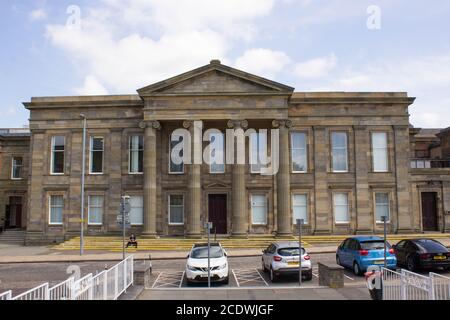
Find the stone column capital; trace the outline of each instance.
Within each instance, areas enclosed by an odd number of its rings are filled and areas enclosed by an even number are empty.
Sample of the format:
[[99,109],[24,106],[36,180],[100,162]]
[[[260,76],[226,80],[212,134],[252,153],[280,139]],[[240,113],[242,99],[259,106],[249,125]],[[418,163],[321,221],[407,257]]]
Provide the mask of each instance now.
[[233,129],[244,129],[248,128],[248,121],[246,120],[229,120],[227,124],[228,128]]
[[153,120],[149,121],[142,121],[139,125],[139,126],[141,129],[152,128],[158,130],[162,129],[161,128],[161,125],[159,121]]
[[283,119],[285,120],[273,120],[272,125],[273,127],[278,128],[286,128],[288,129],[292,127],[292,121],[288,119]]
[[183,128],[188,129],[192,127],[194,123],[195,122],[191,120],[187,120],[183,122]]

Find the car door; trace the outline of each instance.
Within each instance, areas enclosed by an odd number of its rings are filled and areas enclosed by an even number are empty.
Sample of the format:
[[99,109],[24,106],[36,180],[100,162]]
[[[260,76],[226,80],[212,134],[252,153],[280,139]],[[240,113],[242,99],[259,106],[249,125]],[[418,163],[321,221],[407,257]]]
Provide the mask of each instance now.
[[271,260],[272,260],[274,251],[275,250],[275,246],[272,244],[270,245],[269,245],[265,252],[263,256],[265,266],[268,268],[269,268]]
[[348,247],[351,239],[346,239],[342,244],[338,250],[338,255],[342,266],[348,266]]
[[360,246],[359,241],[358,241],[355,239],[351,239],[351,240],[348,247],[348,253],[347,264],[349,267],[353,267],[353,263],[359,255],[359,250]]
[[417,246],[411,241],[408,241],[405,245],[405,265],[409,256],[413,257],[415,259],[417,255],[419,250]]

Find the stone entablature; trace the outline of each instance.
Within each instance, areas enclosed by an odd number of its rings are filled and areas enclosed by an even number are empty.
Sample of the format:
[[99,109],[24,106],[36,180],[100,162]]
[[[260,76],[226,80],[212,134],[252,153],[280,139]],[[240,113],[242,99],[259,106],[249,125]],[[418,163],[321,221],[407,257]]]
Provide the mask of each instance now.
[[[80,113],[85,114],[88,120],[88,140],[91,136],[104,137],[104,169],[101,175],[89,174],[89,151],[87,157],[86,194],[104,196],[103,224],[99,225],[86,225],[87,234],[112,234],[120,232],[115,222],[121,194],[129,194],[143,197],[143,225],[131,227],[134,232],[151,236],[164,235],[201,236],[208,214],[208,197],[212,194],[226,194],[226,228],[228,234],[239,237],[257,234],[290,235],[294,230],[292,197],[297,194],[306,195],[308,220],[304,231],[316,234],[346,234],[379,232],[383,229],[374,216],[374,197],[377,192],[389,193],[390,232],[410,232],[420,230],[420,222],[411,201],[411,175],[409,171],[410,136],[408,107],[415,100],[404,93],[347,93],[343,92],[299,93],[290,87],[231,68],[214,61],[208,65],[138,90],[138,95],[82,97],[61,97],[33,98],[25,106],[30,110],[31,152],[27,230],[30,242],[60,240],[78,233],[80,225],[80,191],[82,131]],[[208,165],[186,165],[183,174],[169,174],[169,141],[171,133],[178,128],[192,129],[192,121],[203,121],[204,129],[215,128],[224,131],[229,128],[280,129],[280,167],[277,176],[265,176],[252,173],[249,165],[225,165],[225,173],[211,175]],[[333,132],[345,132],[347,136],[348,172],[333,172],[330,140]],[[372,166],[371,135],[377,132],[385,132],[387,136],[388,168],[387,172],[375,172]],[[294,131],[306,133],[307,171],[300,173],[293,173],[291,155],[291,135]],[[56,176],[50,174],[51,138],[55,135],[66,136],[66,158],[64,174]],[[130,136],[138,134],[144,137],[143,170],[142,174],[130,174],[128,149]],[[64,198],[64,216],[62,225],[48,225],[48,197],[53,194],[62,194]],[[184,224],[169,224],[169,195],[183,195]],[[348,195],[349,222],[336,224],[332,198],[343,193]],[[265,224],[253,224],[251,199],[252,195],[265,195],[267,216]]]

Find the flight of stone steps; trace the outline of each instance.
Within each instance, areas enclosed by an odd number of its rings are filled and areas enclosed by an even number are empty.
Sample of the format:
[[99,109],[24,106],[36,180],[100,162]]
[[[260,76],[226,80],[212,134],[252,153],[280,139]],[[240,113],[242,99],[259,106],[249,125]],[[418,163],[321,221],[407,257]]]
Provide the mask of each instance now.
[[[142,237],[138,237],[139,246],[137,251],[160,251],[183,250],[189,250],[194,243],[202,242],[206,242],[207,238],[199,239],[191,239],[168,237],[163,237],[156,239],[151,239]],[[245,239],[227,238],[221,237],[216,240],[226,249],[261,249],[266,248],[270,243],[281,241],[297,241],[297,237],[277,238],[270,236],[263,236],[261,237],[252,237]],[[111,236],[88,236],[84,238],[84,246],[85,250],[92,250],[118,252],[122,251],[122,238]],[[303,246],[308,247],[312,245],[337,245],[349,236],[344,235],[340,236],[330,236],[304,236],[302,239]],[[450,239],[450,234],[437,234],[393,235],[389,235],[388,239],[391,243],[395,243],[402,239],[426,237],[435,239],[439,241],[439,239]],[[52,249],[61,250],[79,250],[80,240],[79,236],[62,243],[55,246]],[[135,251],[132,247],[128,251]],[[212,241],[215,241],[213,236]]]
[[25,232],[26,231],[17,229],[12,229],[10,230],[5,230],[4,232],[0,233],[0,244],[7,244],[24,245],[25,243]]

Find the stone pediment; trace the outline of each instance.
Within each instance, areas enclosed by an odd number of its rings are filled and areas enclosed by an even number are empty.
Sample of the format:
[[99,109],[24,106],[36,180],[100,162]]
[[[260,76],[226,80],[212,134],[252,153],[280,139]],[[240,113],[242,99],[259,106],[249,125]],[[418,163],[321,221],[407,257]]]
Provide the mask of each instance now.
[[224,183],[212,183],[203,187],[205,188],[203,189],[215,189],[228,188],[231,186]]
[[210,64],[169,79],[143,88],[138,90],[139,95],[144,96],[172,95],[221,94],[291,94],[294,90],[294,88],[263,78],[220,64],[218,60],[213,60]]

